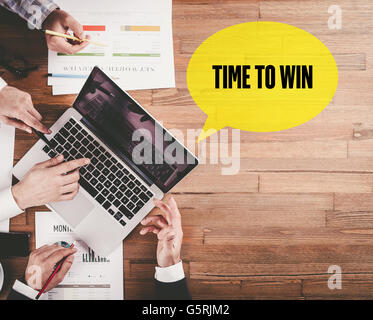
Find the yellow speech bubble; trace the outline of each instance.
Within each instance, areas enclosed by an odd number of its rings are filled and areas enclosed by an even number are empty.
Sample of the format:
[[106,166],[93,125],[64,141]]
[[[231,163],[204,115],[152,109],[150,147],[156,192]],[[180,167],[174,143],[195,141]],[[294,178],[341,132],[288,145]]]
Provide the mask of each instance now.
[[338,71],[336,63],[328,48],[313,35],[301,29],[286,24],[274,22],[249,22],[226,28],[212,35],[199,46],[190,60],[187,71],[187,82],[190,93],[196,103],[208,116],[198,141],[203,140],[215,132],[227,126],[243,130],[257,132],[270,132],[288,129],[309,121],[322,111],[330,102],[336,90],[338,81]]

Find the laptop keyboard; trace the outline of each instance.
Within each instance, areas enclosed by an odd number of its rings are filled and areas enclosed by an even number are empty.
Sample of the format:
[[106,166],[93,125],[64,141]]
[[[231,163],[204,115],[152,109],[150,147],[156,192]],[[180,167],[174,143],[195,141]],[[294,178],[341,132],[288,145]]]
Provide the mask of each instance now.
[[80,168],[80,178],[79,183],[99,204],[123,226],[155,195],[109,153],[104,147],[75,120],[72,117],[54,136],[50,141],[53,151],[48,145],[44,146],[43,151],[48,154],[51,158],[57,156],[56,152],[64,155],[65,162],[81,158],[89,158],[92,162],[87,166]]

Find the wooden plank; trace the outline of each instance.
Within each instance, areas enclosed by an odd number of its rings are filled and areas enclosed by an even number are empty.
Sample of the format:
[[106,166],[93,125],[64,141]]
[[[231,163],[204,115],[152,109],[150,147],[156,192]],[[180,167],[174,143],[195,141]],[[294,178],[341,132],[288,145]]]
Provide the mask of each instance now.
[[[310,279],[322,275],[329,275],[328,270],[331,264],[325,263],[307,263],[285,264],[259,264],[236,262],[232,261],[228,262],[217,262],[213,263],[200,261],[198,262],[190,262],[190,278],[193,279],[216,280],[249,280],[253,278],[274,279],[281,279],[285,278],[298,279]],[[345,273],[371,273],[373,264],[367,263],[363,264],[356,262],[354,263],[341,263],[340,266],[344,274]]]
[[337,4],[342,8],[343,20],[341,30],[330,30],[328,27],[328,19],[332,15],[328,13],[328,9],[331,3],[320,0],[295,2],[290,0],[274,1],[260,1],[260,19],[264,21],[271,20],[290,24],[308,31],[313,34],[325,34],[338,36],[340,34],[371,34],[372,23],[365,17],[372,13],[373,9],[368,3],[362,0],[350,1],[341,1]]
[[[354,140],[363,140],[372,139],[373,137],[373,125],[370,123],[361,123],[361,122],[355,124],[353,130],[353,136]],[[368,145],[370,148],[370,142],[368,141],[360,145]],[[369,152],[369,147],[368,150],[364,150],[364,155],[367,155],[367,152]],[[356,143],[355,146],[356,148]]]
[[366,57],[364,53],[350,53],[346,54],[334,54],[333,56],[336,62],[338,67],[338,71],[345,70],[366,70]]
[[371,211],[346,211],[348,212],[340,211],[333,211],[327,212],[326,219],[326,226],[329,228],[336,228],[349,230],[349,232],[360,233],[364,233],[371,234],[372,232],[371,230],[373,227],[373,207],[370,208]]
[[333,298],[342,297],[346,295],[361,297],[373,297],[373,273],[365,274],[344,274],[342,269],[342,289],[337,289],[331,290],[328,286],[328,280],[331,275],[320,276],[316,279],[305,279],[303,282],[303,295],[306,297],[310,297],[314,296],[321,297],[335,297]]
[[351,212],[364,211],[373,211],[373,198],[370,194],[364,193],[358,193],[344,194],[336,193],[334,203],[335,210]]
[[[127,269],[125,273],[125,280],[130,279],[134,280],[139,279],[148,279],[154,281],[155,267],[156,265],[157,267],[157,261],[155,260],[125,260],[124,262],[125,266],[127,263],[128,265]],[[189,278],[189,264],[187,261],[183,261],[183,266],[185,275]]]
[[373,233],[371,229],[364,231],[357,232],[353,230],[350,231],[346,230],[319,228],[298,228],[294,229],[288,228],[267,228],[264,231],[261,227],[243,229],[230,227],[229,230],[221,226],[210,229],[204,231],[204,244],[209,245],[250,245],[252,246],[264,244],[272,244],[275,246],[285,245],[289,243],[299,246],[326,243],[330,246],[337,245],[347,240],[350,245],[357,244],[371,244],[373,239]]
[[22,226],[26,224],[27,222],[27,216],[25,211],[24,213],[23,213],[12,218],[10,223],[13,225],[20,225]]
[[[173,192],[185,193],[188,192],[206,193],[221,192],[227,192],[231,193],[238,192],[258,192],[258,175],[251,173],[243,173],[239,175],[221,175],[221,169],[217,166],[211,166],[201,165],[194,170],[193,173],[188,176],[179,184],[173,189]],[[229,188],[225,187],[229,184]]]
[[311,192],[309,193],[319,192],[360,193],[369,193],[373,192],[373,174],[328,173],[261,173],[259,180],[259,191],[264,193],[273,192]]
[[[173,12],[174,18],[173,22],[174,30],[174,36],[178,39],[193,39],[197,38],[202,40],[222,29],[229,26],[240,23],[257,20],[259,16],[259,1],[255,0],[252,0],[248,2],[231,1],[222,3],[200,2],[174,3],[174,8]],[[203,20],[203,27],[199,26]]]
[[181,208],[183,226],[199,226],[203,229],[212,229],[217,227],[223,225],[227,228],[242,228],[257,227],[265,225],[268,228],[294,228],[307,226],[308,227],[325,227],[326,221],[326,215],[325,211],[319,210],[320,211],[310,209],[303,211],[304,210],[274,211],[254,211],[250,210],[245,207],[241,208],[232,204],[228,204],[224,207],[211,207],[206,209],[202,207],[199,209]]
[[[297,244],[290,241],[282,243],[282,245],[274,244],[260,243],[247,245],[231,244],[211,245],[207,244],[199,245],[183,245],[181,256],[183,260],[215,263],[220,262],[239,261],[240,263],[263,264],[268,264],[272,265],[281,264],[312,263],[328,263],[332,264],[347,263],[356,263],[358,258],[359,263],[373,263],[373,259],[371,253],[371,241],[367,238],[362,244],[357,240],[352,244],[346,242],[346,237],[342,242],[329,244],[329,240],[311,244],[309,243]],[[125,259],[154,259],[156,244],[152,243],[143,244],[139,243],[125,243]]]
[[281,159],[275,158],[258,159],[252,158],[254,159],[241,159],[240,162],[241,171],[254,172],[315,172],[326,173],[330,172],[339,173],[373,173],[373,161],[369,158],[332,159],[292,159],[290,160],[285,158]]
[[242,281],[242,286],[241,290],[242,294],[245,298],[252,297],[259,298],[280,297],[296,298],[301,296],[301,280],[287,279],[282,279],[266,280],[261,278],[255,279],[250,280],[246,280]]
[[226,299],[226,297],[235,298],[244,298],[248,299],[253,298],[266,298],[280,295],[284,297],[296,297],[300,296],[301,286],[301,280],[286,280],[282,279],[278,280],[272,280],[254,279],[242,281],[232,280],[221,280],[211,281],[191,279],[189,282],[191,292],[193,296],[197,296],[201,299],[209,297],[211,295],[211,291],[214,291],[214,299]]
[[[242,296],[241,289],[241,281],[237,280],[219,281],[210,281],[190,279],[188,283],[190,291],[193,296],[198,296],[199,299],[204,299],[212,297],[214,299],[225,299],[225,297],[238,297]],[[211,292],[214,292],[213,297],[211,294]]]
[[298,141],[296,142],[276,142],[254,143],[244,143],[241,147],[241,153],[242,157],[247,158],[289,158],[293,159],[295,158],[300,159],[309,158],[318,158],[316,159],[329,158],[338,159],[347,157],[347,143],[344,141],[310,141],[306,144],[302,141]]
[[332,195],[318,194],[267,194],[254,193],[250,194],[238,194],[233,198],[228,194],[209,194],[197,195],[173,194],[181,212],[184,226],[192,226],[208,229],[224,225],[228,228],[241,226],[242,229],[258,226],[266,225],[266,227],[321,227],[325,226],[325,211],[332,209],[333,203],[333,199]]
[[[294,212],[302,210],[305,211],[319,211],[332,209],[333,203],[333,196],[330,194],[304,194],[300,193],[296,194],[292,193],[275,194],[247,193],[238,193],[236,198],[227,199],[231,195],[223,196],[220,194],[214,194],[198,195],[196,199],[195,195],[174,195],[180,208],[196,208],[196,210],[206,207],[211,209],[213,207],[218,210],[225,210],[227,202],[233,207],[227,207],[236,211],[238,206],[242,206],[246,207],[248,212],[253,211],[261,211],[277,213],[283,211],[287,211]],[[198,202],[194,201],[195,199],[199,200]]]

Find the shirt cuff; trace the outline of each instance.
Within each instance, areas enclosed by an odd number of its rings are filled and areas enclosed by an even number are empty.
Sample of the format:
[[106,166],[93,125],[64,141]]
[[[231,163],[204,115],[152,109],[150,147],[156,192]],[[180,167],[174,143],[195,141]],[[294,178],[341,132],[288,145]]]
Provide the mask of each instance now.
[[6,84],[5,80],[3,80],[0,76],[0,91],[5,87],[7,86],[7,82]]
[[52,1],[44,1],[43,5],[38,6],[41,14],[37,15],[31,16],[27,19],[30,24],[34,26],[38,29],[42,29],[42,26],[47,17],[51,14],[54,10],[59,9],[59,6]]
[[174,265],[167,267],[163,268],[159,267],[155,267],[156,270],[155,275],[155,279],[161,282],[170,283],[179,281],[185,278],[182,261],[180,261],[180,262]]
[[11,187],[10,187],[0,192],[0,200],[1,208],[0,217],[0,221],[8,219],[13,217],[23,212],[25,210],[20,209],[14,199],[13,195],[11,191]]
[[[14,284],[12,289],[20,294],[33,300],[36,300],[36,296],[38,295],[38,291],[37,291],[18,280],[16,280]],[[42,294],[39,299],[40,300],[42,300],[44,294]]]

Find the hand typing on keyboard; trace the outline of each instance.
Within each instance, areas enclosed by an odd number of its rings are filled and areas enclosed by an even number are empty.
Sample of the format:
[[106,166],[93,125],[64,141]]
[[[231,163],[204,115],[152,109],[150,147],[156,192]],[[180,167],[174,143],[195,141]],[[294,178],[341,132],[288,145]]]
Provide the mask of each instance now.
[[27,208],[53,202],[72,200],[77,194],[79,186],[78,182],[80,177],[78,169],[89,164],[90,160],[85,158],[64,162],[63,154],[59,156],[37,164],[28,172],[20,182],[13,186],[11,190],[14,198],[19,208],[23,210]]
[[86,158],[90,159],[90,165],[80,168],[79,172],[80,174],[79,185],[86,191],[123,227],[139,212],[154,195],[148,187],[138,179],[114,157],[112,153],[105,149],[102,143],[77,121],[71,118],[54,136],[50,141],[49,145],[45,145],[42,150],[50,157],[55,157],[57,153],[64,155],[66,160],[70,160]]
[[181,222],[181,215],[173,196],[168,202],[168,203],[154,199],[155,206],[161,209],[162,215],[149,216],[142,220],[141,224],[146,227],[141,229],[140,234],[144,235],[151,232],[156,234],[158,238],[157,255],[157,260],[159,267],[164,268],[177,264],[180,260],[180,256],[183,234]]

